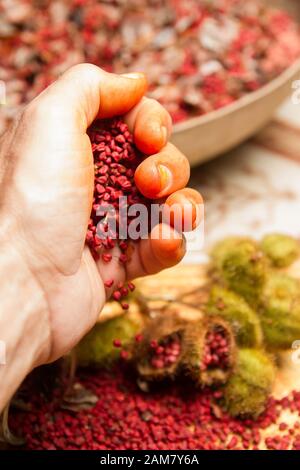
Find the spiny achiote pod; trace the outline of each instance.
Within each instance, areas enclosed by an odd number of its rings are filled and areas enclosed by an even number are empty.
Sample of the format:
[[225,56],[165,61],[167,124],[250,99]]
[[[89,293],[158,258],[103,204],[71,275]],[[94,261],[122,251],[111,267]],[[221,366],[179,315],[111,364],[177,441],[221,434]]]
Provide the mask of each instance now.
[[276,267],[281,268],[290,266],[299,256],[299,242],[294,238],[290,236],[282,234],[269,234],[262,239],[261,245],[261,249],[270,260],[273,266]]
[[130,312],[101,323],[97,323],[92,329],[81,341],[75,348],[77,363],[80,366],[96,366],[100,365],[108,366],[120,357],[120,349],[115,347],[114,343],[117,339],[123,347],[131,344],[136,334],[140,332],[144,325],[144,317],[136,312]]
[[261,350],[251,349],[239,349],[237,357],[237,363],[235,371],[229,379],[224,389],[224,403],[227,410],[232,416],[248,417],[247,416],[257,417],[264,411],[268,397],[270,395],[275,378],[276,370],[274,363],[271,357]]
[[184,340],[183,344],[185,348],[183,360],[184,368],[198,386],[210,386],[225,383],[232,372],[236,358],[236,347],[234,337],[230,325],[221,318],[212,316],[205,318],[196,324],[191,324],[185,329]]
[[252,306],[257,305],[258,299],[261,294],[268,270],[268,264],[267,259],[259,249],[255,242],[250,240],[242,240],[237,244],[228,250],[224,256],[220,272],[221,276],[229,288],[245,298],[248,303]]
[[183,348],[182,343],[183,337],[183,333],[186,323],[178,318],[165,312],[165,313],[149,321],[142,333],[141,337],[136,338],[136,342],[133,348],[133,359],[138,373],[141,378],[147,381],[160,380],[167,378],[173,378],[177,372],[182,358]]
[[211,251],[210,255],[212,260],[213,267],[216,269],[222,269],[224,259],[230,250],[236,247],[241,243],[248,241],[252,241],[248,238],[235,236],[230,236],[216,243]]
[[233,292],[216,285],[211,288],[209,300],[206,307],[206,312],[210,315],[218,315],[220,316],[230,323],[238,345],[244,347],[261,347],[263,342],[263,336],[259,318],[255,312],[242,297]]
[[264,287],[263,293],[261,297],[260,317],[266,344],[270,349],[286,349],[290,348],[293,342],[300,338],[300,288],[299,281],[283,273],[273,272],[269,275]]

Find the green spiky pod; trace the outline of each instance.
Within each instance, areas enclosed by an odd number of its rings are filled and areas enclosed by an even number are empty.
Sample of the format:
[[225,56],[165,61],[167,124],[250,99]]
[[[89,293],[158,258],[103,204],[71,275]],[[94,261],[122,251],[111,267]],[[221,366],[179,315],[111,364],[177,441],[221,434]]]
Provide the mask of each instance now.
[[253,307],[257,305],[268,271],[268,261],[264,254],[259,249],[256,243],[250,240],[242,240],[225,253],[224,252],[221,268],[219,268],[221,280],[222,280],[227,284],[228,288],[245,298],[246,301]]
[[262,346],[263,342],[263,335],[259,317],[243,298],[235,293],[217,285],[214,285],[211,290],[209,300],[206,306],[206,313],[210,315],[216,315],[220,316],[230,323],[238,345],[242,347],[253,347],[257,348]]
[[261,298],[260,315],[266,346],[272,350],[281,350],[290,348],[293,342],[300,338],[300,288],[299,281],[283,273],[277,272],[272,272],[267,279]]
[[290,266],[299,256],[299,242],[294,238],[290,236],[281,234],[269,234],[262,239],[261,245],[261,249],[269,259],[274,267],[282,268]]
[[[221,318],[210,316],[195,324],[188,325],[185,330],[184,339],[184,345],[185,349],[183,359],[184,368],[189,376],[193,379],[198,386],[211,386],[225,383],[231,374],[235,364],[236,358],[236,346],[233,333],[229,324]],[[211,362],[209,358],[213,359]]]
[[110,319],[102,323],[97,323],[92,329],[80,342],[75,349],[78,366],[109,366],[120,357],[120,349],[114,346],[114,340],[119,340],[123,348],[129,346],[133,340],[136,334],[140,332],[144,326],[145,322],[143,315],[133,312],[128,311],[126,314]]
[[134,343],[132,356],[134,364],[139,375],[143,380],[150,381],[160,380],[168,378],[174,378],[178,370],[182,360],[183,348],[182,344],[183,334],[186,324],[187,323],[173,315],[168,315],[166,311],[164,314],[154,318],[148,322],[146,327],[142,333],[142,337]]
[[224,388],[223,393],[225,407],[231,416],[248,417],[258,417],[264,411],[268,397],[270,395],[275,378],[276,370],[274,363],[271,357],[261,350],[249,349],[240,349],[238,352],[237,365],[235,370]]
[[214,269],[222,269],[224,259],[228,253],[230,251],[234,248],[238,246],[242,243],[246,241],[251,241],[251,239],[244,237],[230,236],[216,243],[211,251],[210,255],[212,263]]

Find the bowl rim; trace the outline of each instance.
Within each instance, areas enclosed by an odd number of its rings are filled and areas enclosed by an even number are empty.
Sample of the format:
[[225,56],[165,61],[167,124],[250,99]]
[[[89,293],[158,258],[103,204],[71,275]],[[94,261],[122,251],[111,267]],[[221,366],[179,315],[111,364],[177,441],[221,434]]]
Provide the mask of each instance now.
[[177,133],[191,129],[195,127],[209,123],[241,109],[261,99],[275,91],[282,86],[286,85],[300,70],[300,57],[293,64],[282,72],[275,78],[257,90],[247,94],[234,102],[223,107],[217,110],[214,110],[204,115],[191,118],[173,125],[173,133]]

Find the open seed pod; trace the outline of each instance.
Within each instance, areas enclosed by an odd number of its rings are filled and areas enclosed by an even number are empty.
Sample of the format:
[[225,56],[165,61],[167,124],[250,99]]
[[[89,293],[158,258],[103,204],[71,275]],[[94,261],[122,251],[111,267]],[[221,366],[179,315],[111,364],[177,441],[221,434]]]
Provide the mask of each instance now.
[[225,383],[232,372],[236,361],[236,346],[233,333],[229,324],[220,317],[206,317],[199,323],[190,325],[185,329],[184,340],[185,351],[183,360],[185,369],[195,382],[201,386],[210,386]]
[[238,353],[236,369],[230,378],[224,389],[224,401],[227,411],[233,416],[247,417],[248,416],[257,417],[264,411],[267,400],[271,392],[275,377],[276,371],[274,363],[271,357],[261,350],[249,349],[240,349]]
[[133,351],[133,359],[138,373],[141,378],[148,381],[157,380],[161,380],[165,378],[174,378],[182,359],[183,349],[183,342],[184,330],[186,323],[175,316],[169,315],[166,312],[150,321],[144,330],[141,337],[134,346]]

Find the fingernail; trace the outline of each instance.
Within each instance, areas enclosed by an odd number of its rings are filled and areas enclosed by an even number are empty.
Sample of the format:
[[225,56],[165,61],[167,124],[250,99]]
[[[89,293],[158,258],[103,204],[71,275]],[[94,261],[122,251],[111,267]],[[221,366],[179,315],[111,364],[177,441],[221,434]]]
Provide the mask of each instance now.
[[161,132],[163,139],[164,142],[166,143],[168,139],[168,130],[166,126],[161,126]]
[[170,170],[165,165],[159,164],[158,163],[157,167],[159,174],[160,180],[160,184],[161,192],[163,192],[168,189],[171,184],[172,180],[172,176]]
[[124,74],[119,75],[126,78],[136,79],[138,79],[142,78],[143,74],[141,73],[126,73]]

